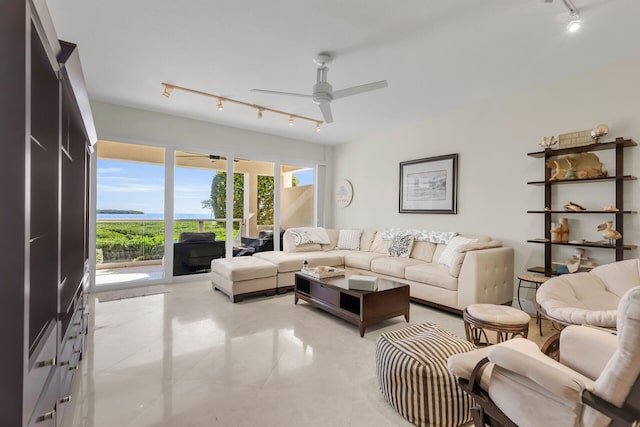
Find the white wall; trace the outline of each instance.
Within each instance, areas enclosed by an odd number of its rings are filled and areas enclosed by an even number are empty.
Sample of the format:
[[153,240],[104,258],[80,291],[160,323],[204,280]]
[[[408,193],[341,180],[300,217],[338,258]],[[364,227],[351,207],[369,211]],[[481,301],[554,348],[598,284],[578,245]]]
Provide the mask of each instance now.
[[[335,147],[333,161],[333,188],[337,180],[345,178],[353,182],[354,196],[351,206],[341,209],[332,204],[332,226],[338,228],[356,227],[365,228],[405,227],[487,234],[515,248],[515,274],[521,274],[530,266],[543,264],[543,245],[526,244],[528,238],[544,237],[544,219],[542,214],[527,214],[526,210],[543,210],[544,187],[526,185],[527,181],[544,180],[543,160],[528,157],[526,153],[542,150],[537,144],[543,137],[592,128],[600,123],[608,124],[610,132],[603,142],[622,136],[640,142],[640,58],[623,62],[509,97],[472,106],[402,128]],[[459,153],[458,215],[398,214],[399,162],[447,154]],[[609,203],[615,203],[613,183],[555,186],[553,209],[557,209],[570,200],[596,210]],[[570,219],[571,239],[600,240],[601,236],[595,230],[596,225],[614,217],[602,215],[566,215]],[[625,243],[640,244],[639,215],[626,215],[625,220]],[[640,200],[637,181],[625,183],[625,209],[640,210]],[[625,174],[640,175],[640,148],[626,148]],[[613,250],[587,249],[587,254],[602,264],[615,260]],[[597,153],[607,170],[615,174],[612,151],[602,151]],[[560,248],[560,253],[553,260],[568,259],[574,248]],[[625,253],[625,258],[638,257],[637,249]]]

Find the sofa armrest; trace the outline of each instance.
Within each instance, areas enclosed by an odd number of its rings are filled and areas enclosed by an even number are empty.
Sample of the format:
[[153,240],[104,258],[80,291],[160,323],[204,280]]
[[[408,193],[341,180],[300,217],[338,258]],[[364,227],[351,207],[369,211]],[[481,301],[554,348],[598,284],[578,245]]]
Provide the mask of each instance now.
[[467,252],[463,262],[458,280],[458,308],[462,310],[470,304],[480,303],[501,304],[512,301],[513,297],[514,253],[513,248],[501,247]]

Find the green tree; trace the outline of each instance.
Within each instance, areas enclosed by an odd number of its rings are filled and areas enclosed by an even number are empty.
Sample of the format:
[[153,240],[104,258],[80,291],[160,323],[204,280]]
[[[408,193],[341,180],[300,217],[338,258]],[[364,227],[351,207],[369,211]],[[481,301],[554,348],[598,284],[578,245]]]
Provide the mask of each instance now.
[[[203,208],[211,209],[214,218],[226,218],[226,172],[216,172],[213,177],[211,187],[210,198],[201,202]],[[242,218],[244,205],[244,175],[239,173],[234,173],[234,182],[233,201],[234,199],[233,214],[233,218]]]
[[[274,177],[259,175],[257,178],[257,200],[258,204],[257,221],[257,225],[266,225],[273,224],[274,220]],[[212,178],[210,198],[202,201],[202,207],[211,210],[214,218],[226,218],[226,172],[217,172]],[[244,174],[234,173],[234,218],[242,218],[244,202]],[[299,182],[298,177],[292,176],[292,186],[298,186]]]
[[259,175],[257,181],[257,194],[258,202],[257,225],[268,225],[274,223],[274,176],[265,176]]

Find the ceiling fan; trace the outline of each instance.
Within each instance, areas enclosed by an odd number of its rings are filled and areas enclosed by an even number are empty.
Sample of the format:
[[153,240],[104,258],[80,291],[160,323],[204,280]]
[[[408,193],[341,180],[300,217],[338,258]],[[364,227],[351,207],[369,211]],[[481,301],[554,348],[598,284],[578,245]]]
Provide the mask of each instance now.
[[331,85],[327,81],[327,73],[329,69],[326,65],[331,62],[332,58],[329,53],[323,52],[318,54],[314,61],[318,66],[317,71],[317,81],[313,86],[311,95],[287,92],[257,89],[252,89],[252,91],[266,93],[311,98],[314,103],[318,104],[326,123],[332,123],[333,119],[330,104],[333,100],[342,98],[387,87],[388,85],[386,80],[361,85],[334,91]]
[[[184,155],[176,155],[176,157],[190,159],[195,159],[208,158],[211,162],[215,162],[219,160],[227,160],[227,158],[223,156],[218,155],[206,154],[187,153]],[[234,162],[238,162],[242,159],[234,159]]]

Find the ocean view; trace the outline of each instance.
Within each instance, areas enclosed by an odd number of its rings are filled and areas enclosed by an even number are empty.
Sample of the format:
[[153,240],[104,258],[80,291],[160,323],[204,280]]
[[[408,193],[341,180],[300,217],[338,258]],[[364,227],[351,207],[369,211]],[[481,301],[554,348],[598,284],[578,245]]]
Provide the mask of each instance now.
[[[165,217],[163,213],[155,213],[133,214],[125,213],[127,214],[96,214],[97,220],[129,220],[154,219],[161,220]],[[173,215],[175,219],[212,219],[211,214],[207,213],[177,213]]]

